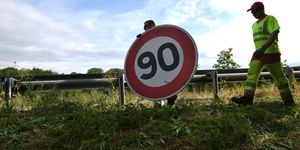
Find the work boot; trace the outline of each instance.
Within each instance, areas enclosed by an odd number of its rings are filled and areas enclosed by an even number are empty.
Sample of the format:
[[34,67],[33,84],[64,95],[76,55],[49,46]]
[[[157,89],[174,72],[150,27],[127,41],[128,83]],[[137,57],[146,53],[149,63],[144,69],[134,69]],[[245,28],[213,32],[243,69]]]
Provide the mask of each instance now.
[[293,106],[294,105],[294,101],[292,100],[290,101],[285,101],[284,104],[286,106]]
[[173,96],[168,98],[167,99],[167,105],[171,106],[174,105],[176,100],[178,96],[176,95]]
[[244,96],[240,97],[232,97],[231,100],[232,101],[237,104],[240,105],[252,105],[253,103],[253,98],[248,97]]
[[289,95],[281,96],[283,101],[284,101],[284,105],[289,106],[295,105],[294,104],[294,100],[292,95],[290,93]]

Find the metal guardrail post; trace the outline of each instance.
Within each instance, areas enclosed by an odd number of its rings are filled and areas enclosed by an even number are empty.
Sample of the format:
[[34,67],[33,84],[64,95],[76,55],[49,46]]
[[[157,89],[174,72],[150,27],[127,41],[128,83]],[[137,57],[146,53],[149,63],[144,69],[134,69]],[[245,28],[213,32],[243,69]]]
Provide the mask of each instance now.
[[122,74],[118,77],[119,89],[119,96],[120,104],[122,107],[125,103],[125,83],[124,78],[125,78],[124,74]]
[[9,108],[11,107],[12,95],[12,90],[14,87],[14,79],[12,78],[5,78],[4,82],[5,98],[6,103],[6,107]]
[[214,99],[218,99],[219,98],[218,95],[218,72],[216,71],[211,71],[210,74],[211,77],[213,82],[213,89]]
[[288,79],[289,84],[292,89],[295,89],[293,81],[294,79],[294,73],[293,68],[289,67],[286,67],[285,70],[284,69],[286,75]]

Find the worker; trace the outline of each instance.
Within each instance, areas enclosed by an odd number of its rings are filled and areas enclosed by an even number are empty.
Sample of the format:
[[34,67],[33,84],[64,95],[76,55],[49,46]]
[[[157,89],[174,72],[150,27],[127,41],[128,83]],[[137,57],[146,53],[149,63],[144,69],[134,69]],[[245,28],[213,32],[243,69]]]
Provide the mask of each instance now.
[[286,76],[284,73],[281,61],[281,55],[280,50],[278,44],[278,36],[280,29],[280,27],[275,17],[270,15],[265,14],[264,4],[261,2],[256,2],[246,11],[251,11],[252,15],[257,19],[255,23],[253,23],[252,28],[253,33],[254,43],[256,49],[249,64],[249,68],[247,76],[247,80],[245,84],[244,91],[244,95],[241,97],[234,97],[230,99],[235,103],[241,105],[249,105],[253,104],[253,102],[255,91],[260,74],[264,67],[269,71],[272,77],[275,81],[279,90],[282,99],[285,105],[293,105],[294,101],[290,86]]
[[[144,22],[144,31],[146,31],[156,26],[155,22],[152,20],[148,20]],[[178,96],[177,95],[173,95],[175,96],[172,96],[168,98],[167,99],[167,105],[171,106],[174,105],[176,100]],[[161,106],[162,104],[162,100],[160,104],[159,103],[155,103],[155,106]],[[139,34],[135,37],[139,38],[143,35],[141,34]]]

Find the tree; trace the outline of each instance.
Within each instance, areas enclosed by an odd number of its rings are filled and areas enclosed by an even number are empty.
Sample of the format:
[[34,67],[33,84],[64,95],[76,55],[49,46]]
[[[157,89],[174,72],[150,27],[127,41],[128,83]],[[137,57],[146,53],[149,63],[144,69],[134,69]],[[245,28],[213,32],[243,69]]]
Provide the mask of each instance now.
[[70,75],[72,75],[81,74],[76,72],[71,72]]
[[59,73],[54,72],[51,70],[45,70],[37,68],[29,69],[27,69],[23,68],[19,70],[16,68],[10,67],[6,67],[8,68],[0,69],[0,77],[18,77],[29,76],[33,76],[50,75],[56,75]]
[[35,68],[35,66],[33,69],[29,70],[29,75],[33,76],[37,76],[50,75],[56,75],[59,73],[54,72],[51,70],[44,70],[39,68]]
[[110,69],[104,73],[110,76],[115,76],[115,77],[120,75],[123,74],[124,70],[122,69],[116,68],[112,68]]
[[103,69],[99,68],[90,68],[87,72],[87,74],[99,74],[103,73]]
[[240,65],[235,62],[232,57],[233,57],[232,50],[232,48],[227,49],[229,50],[223,50],[218,54],[218,58],[217,63],[213,65],[213,68],[220,69],[236,69],[240,67]]
[[0,76],[3,77],[15,77],[19,75],[19,73],[18,69],[11,67],[6,67],[8,68],[1,69],[0,72]]

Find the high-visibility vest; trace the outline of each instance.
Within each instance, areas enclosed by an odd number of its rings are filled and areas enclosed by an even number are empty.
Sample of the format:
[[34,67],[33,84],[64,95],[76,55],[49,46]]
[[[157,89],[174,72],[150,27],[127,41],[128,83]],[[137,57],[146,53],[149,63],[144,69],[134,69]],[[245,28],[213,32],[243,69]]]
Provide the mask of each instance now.
[[[264,19],[257,23],[256,21],[252,26],[253,36],[253,37],[256,50],[257,50],[263,46],[266,42],[270,36],[271,33],[275,31],[277,31],[279,32],[280,27],[275,17],[270,15],[269,15],[264,18]],[[280,52],[278,45],[278,39],[277,39],[266,49],[265,54],[277,53],[281,53]]]

